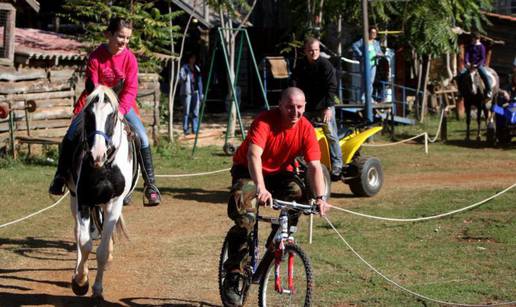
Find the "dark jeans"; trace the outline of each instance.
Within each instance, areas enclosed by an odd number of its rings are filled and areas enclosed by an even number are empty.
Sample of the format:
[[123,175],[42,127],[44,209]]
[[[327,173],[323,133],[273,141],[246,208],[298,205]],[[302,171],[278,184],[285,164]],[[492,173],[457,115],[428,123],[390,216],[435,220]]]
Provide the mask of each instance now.
[[[254,183],[251,179],[247,167],[239,166],[233,166],[231,170],[233,184],[227,210],[229,216],[236,224],[228,231],[228,239],[229,245],[228,258],[224,264],[226,270],[231,271],[237,269],[243,270],[244,266],[249,262],[249,243],[258,212],[258,206],[256,198],[256,187]],[[304,195],[301,181],[294,173],[285,171],[264,177],[266,187],[272,195],[275,198],[287,201],[303,201]],[[299,215],[291,216],[291,224],[296,226]]]

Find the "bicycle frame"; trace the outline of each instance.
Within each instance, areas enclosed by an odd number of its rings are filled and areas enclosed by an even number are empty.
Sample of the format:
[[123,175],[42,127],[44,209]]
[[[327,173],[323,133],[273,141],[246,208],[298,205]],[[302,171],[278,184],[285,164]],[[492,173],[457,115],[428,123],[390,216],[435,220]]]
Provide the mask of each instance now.
[[[296,243],[293,234],[297,231],[297,227],[293,225],[289,226],[289,215],[287,205],[281,209],[279,218],[271,217],[266,217],[257,215],[257,222],[254,227],[253,232],[252,243],[250,253],[252,255],[251,259],[252,277],[252,283],[258,284],[265,273],[267,268],[265,264],[270,261],[263,261],[269,257],[274,257],[275,271],[275,290],[279,293],[295,293],[294,285],[293,281],[294,277],[294,255],[290,253],[288,254],[287,282],[288,288],[283,288],[280,274],[280,267],[285,249],[286,243]],[[260,262],[259,256],[258,221],[266,222],[279,226],[276,230],[271,232],[267,241],[267,250]],[[276,204],[283,205],[291,204],[293,208],[303,208],[305,212],[308,210],[313,210],[313,205],[304,205],[293,202],[286,202],[275,200]]]

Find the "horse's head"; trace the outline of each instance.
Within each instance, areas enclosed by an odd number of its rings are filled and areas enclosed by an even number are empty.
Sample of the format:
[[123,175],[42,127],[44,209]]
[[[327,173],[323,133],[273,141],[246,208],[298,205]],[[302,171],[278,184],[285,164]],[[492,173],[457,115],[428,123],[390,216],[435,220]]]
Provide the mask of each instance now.
[[114,150],[114,146],[112,140],[115,128],[118,121],[118,101],[117,96],[114,91],[107,87],[100,85],[87,96],[87,104],[84,110],[84,134],[88,149],[88,153],[91,157],[91,162],[93,167],[98,168],[103,167],[110,155]]

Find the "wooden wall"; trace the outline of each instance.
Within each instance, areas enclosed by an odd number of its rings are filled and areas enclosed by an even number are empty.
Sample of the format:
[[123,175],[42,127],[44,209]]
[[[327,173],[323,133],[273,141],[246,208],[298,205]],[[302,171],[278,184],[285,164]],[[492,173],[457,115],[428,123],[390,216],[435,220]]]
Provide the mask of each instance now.
[[[60,141],[64,135],[71,120],[74,102],[82,90],[84,82],[82,77],[72,69],[63,69],[55,68],[50,70],[40,69],[26,69],[22,71],[16,71],[11,68],[0,68],[0,104],[10,104],[14,111],[14,119],[15,133],[16,137],[48,138]],[[158,141],[159,121],[159,101],[160,97],[159,74],[139,74],[139,89],[138,102],[142,119],[153,142]],[[0,148],[9,145],[9,119],[0,119]],[[27,113],[24,108],[28,100],[35,100],[37,108],[33,113]]]

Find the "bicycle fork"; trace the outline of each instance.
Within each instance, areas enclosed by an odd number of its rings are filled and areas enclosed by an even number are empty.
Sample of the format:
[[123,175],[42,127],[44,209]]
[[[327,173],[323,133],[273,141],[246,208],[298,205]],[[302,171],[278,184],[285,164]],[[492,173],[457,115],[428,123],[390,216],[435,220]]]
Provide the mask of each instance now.
[[293,243],[293,237],[289,237],[288,228],[288,219],[286,211],[282,211],[279,220],[279,227],[278,232],[275,239],[276,248],[274,253],[275,273],[275,291],[281,294],[294,294],[294,286],[293,282],[294,272],[294,256],[292,252],[289,252],[287,256],[288,257],[287,266],[287,289],[283,288],[281,278],[281,263],[283,259],[285,250],[285,243],[288,242]]

